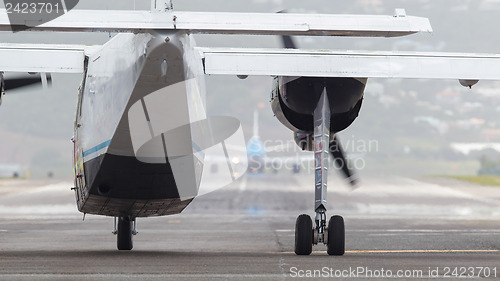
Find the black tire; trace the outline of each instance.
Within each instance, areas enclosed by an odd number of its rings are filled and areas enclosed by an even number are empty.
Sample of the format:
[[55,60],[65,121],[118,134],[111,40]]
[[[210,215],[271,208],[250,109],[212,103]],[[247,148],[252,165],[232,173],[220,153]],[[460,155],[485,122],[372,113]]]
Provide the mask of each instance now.
[[345,254],[345,230],[344,221],[341,216],[332,216],[329,221],[328,228],[328,240],[327,251],[328,255],[341,256]]
[[133,221],[131,221],[129,217],[121,217],[118,219],[117,238],[117,246],[118,250],[132,250],[133,246],[132,231],[132,227]]
[[298,255],[310,255],[312,251],[313,234],[312,221],[309,215],[303,214],[298,217],[296,221],[295,238],[295,253]]

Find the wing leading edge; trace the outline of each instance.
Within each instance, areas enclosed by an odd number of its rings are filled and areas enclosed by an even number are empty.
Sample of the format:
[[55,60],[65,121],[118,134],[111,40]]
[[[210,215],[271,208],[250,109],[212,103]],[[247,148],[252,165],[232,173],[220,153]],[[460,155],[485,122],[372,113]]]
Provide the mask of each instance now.
[[[35,31],[68,31],[139,32],[146,32],[152,30],[184,30],[190,33],[245,34],[270,35],[306,35],[329,36],[356,36],[389,37],[402,36],[420,32],[432,32],[432,28],[427,18],[409,16],[400,13],[395,16],[373,15],[345,15],[250,13],[195,12],[168,11],[164,12],[134,11],[119,11],[77,10],[73,9],[60,17],[29,29]],[[5,9],[0,9],[0,31],[11,31],[12,25]],[[20,18],[14,23],[17,27],[34,26],[31,22],[27,23]]]

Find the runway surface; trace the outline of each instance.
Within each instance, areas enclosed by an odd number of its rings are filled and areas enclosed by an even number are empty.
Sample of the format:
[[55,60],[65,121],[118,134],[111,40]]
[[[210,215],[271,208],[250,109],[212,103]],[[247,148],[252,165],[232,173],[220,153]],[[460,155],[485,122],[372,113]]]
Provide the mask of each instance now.
[[0,181],[0,280],[292,280],[308,276],[351,280],[366,277],[407,279],[437,277],[449,280],[459,276],[500,278],[500,188],[476,186],[449,180],[434,179],[418,180],[404,178],[376,179],[365,179],[363,186],[352,192],[341,182],[330,178],[329,201],[329,215],[339,214],[344,216],[346,224],[346,255],[342,257],[327,257],[324,245],[315,246],[312,256],[296,256],[293,252],[295,218],[302,213],[312,214],[313,198],[312,175],[293,176],[288,174],[247,178],[233,185],[196,199],[183,214],[168,217],[143,219],[138,221],[139,234],[134,238],[134,251],[120,252],[116,250],[116,237],[111,235],[113,218],[87,216],[84,222],[76,209],[70,182]]

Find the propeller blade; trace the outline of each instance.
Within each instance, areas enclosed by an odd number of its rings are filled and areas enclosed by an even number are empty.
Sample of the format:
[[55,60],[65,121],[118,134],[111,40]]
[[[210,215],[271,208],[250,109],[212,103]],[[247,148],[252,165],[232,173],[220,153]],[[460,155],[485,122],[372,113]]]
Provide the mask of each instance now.
[[[287,35],[283,35],[282,37],[281,35],[282,43],[283,47],[289,49],[297,49],[296,45],[292,37]],[[287,13],[286,9],[281,11],[277,12],[279,13]]]
[[335,161],[335,164],[341,169],[342,173],[347,180],[351,186],[355,187],[357,185],[357,181],[355,173],[355,171],[351,170],[349,166],[344,152],[341,144],[336,135],[333,140],[330,144],[329,151]]
[[284,48],[291,49],[297,49],[296,45],[292,37],[290,36],[285,35],[283,36],[282,37],[282,41]]
[[52,78],[50,73],[41,73],[41,79],[42,85],[44,89],[50,88],[52,85]]
[[6,91],[15,89],[40,83],[42,83],[42,79],[41,79],[40,75],[37,75],[33,77],[25,77],[13,78],[5,79],[4,82],[4,90]]

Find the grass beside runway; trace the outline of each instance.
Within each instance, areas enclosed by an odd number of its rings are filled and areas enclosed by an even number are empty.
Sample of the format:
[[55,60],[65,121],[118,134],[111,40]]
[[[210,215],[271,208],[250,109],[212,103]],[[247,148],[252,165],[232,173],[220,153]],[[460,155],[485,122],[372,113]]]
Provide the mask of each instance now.
[[457,180],[476,184],[486,186],[500,186],[500,176],[486,175],[472,175],[468,176],[460,175],[440,175],[436,177],[439,177],[448,178]]

